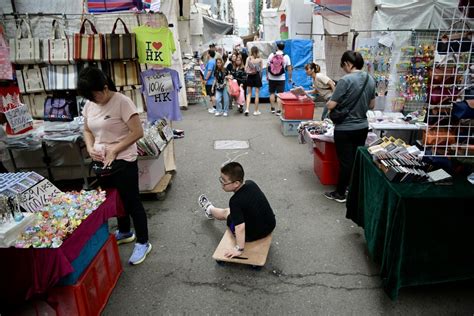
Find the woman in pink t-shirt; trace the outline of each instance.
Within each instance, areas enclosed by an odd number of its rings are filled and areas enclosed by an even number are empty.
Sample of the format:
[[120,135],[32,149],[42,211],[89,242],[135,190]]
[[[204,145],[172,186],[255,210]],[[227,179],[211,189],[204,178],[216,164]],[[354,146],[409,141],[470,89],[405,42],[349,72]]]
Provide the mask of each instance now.
[[[118,244],[129,243],[137,239],[134,250],[128,262],[135,265],[144,261],[147,255],[151,251],[152,247],[148,240],[147,216],[139,197],[137,153],[136,141],[143,137],[143,129],[135,106],[131,99],[117,92],[115,85],[111,79],[100,69],[93,67],[89,67],[82,70],[79,75],[78,86],[78,93],[88,99],[83,110],[84,122],[84,138],[88,152],[93,161],[92,166],[98,177],[99,183],[102,188],[116,188],[119,193],[124,204],[127,215],[118,219],[118,230],[115,234]],[[131,231],[130,216],[134,224],[136,235]]]

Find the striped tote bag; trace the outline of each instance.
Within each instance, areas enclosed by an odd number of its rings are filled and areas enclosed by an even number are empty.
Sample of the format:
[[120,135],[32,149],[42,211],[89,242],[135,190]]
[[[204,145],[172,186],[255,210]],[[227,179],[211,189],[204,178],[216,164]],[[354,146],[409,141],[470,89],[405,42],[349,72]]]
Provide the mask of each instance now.
[[[93,23],[87,19],[84,19],[80,28],[80,32],[74,34],[74,60],[79,61],[88,61],[99,60],[99,61],[104,59],[104,37],[102,33],[98,33]],[[89,24],[92,32],[92,34],[86,34],[85,31],[86,22]]]

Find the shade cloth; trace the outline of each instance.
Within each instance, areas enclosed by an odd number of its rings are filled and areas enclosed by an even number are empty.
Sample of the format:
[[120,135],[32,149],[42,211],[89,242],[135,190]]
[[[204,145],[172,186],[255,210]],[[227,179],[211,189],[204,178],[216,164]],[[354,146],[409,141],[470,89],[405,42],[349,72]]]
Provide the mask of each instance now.
[[384,289],[392,299],[397,299],[400,288],[411,286],[469,279],[474,278],[474,235],[472,231],[474,224],[474,186],[469,183],[465,177],[455,178],[452,185],[443,185],[411,183],[402,184],[389,182],[383,173],[375,166],[367,149],[360,147],[357,152],[347,203],[347,217],[363,228],[368,249],[372,259],[381,264],[381,276]]
[[9,304],[16,304],[28,299],[37,294],[45,293],[50,288],[54,286],[62,277],[67,275],[73,271],[72,262],[77,258],[85,244],[92,237],[102,224],[106,222],[110,217],[123,216],[125,213],[119,194],[116,190],[107,191],[107,199],[99,207],[99,208],[89,215],[63,243],[59,248],[53,249],[38,249],[30,248],[26,249],[6,248],[0,248],[0,269],[2,275],[0,285],[0,311]]

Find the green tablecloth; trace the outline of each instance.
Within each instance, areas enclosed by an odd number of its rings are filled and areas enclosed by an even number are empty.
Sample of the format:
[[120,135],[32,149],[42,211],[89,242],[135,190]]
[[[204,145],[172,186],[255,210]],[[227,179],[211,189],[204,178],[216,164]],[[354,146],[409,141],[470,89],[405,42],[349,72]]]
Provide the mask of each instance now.
[[465,177],[455,180],[453,185],[416,184],[402,184],[389,182],[381,171],[375,166],[367,149],[360,147],[357,152],[347,204],[347,217],[363,228],[369,252],[374,260],[381,264],[381,276],[383,285],[388,295],[393,299],[397,299],[400,288],[410,286],[468,279],[474,278],[474,186],[469,183]]

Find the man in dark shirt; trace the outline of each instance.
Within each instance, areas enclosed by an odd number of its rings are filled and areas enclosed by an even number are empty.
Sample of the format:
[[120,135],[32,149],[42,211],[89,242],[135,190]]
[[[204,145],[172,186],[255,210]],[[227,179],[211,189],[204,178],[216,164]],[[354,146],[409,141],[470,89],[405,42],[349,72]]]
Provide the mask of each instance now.
[[245,247],[245,242],[254,241],[268,236],[274,229],[276,225],[275,216],[271,207],[265,196],[256,183],[250,180],[244,181],[244,171],[242,166],[236,162],[231,162],[221,167],[221,175],[219,179],[224,191],[234,193],[229,202],[229,208],[222,209],[212,205],[205,195],[199,196],[199,204],[203,209],[207,218],[211,219],[226,220],[228,226],[234,234],[236,238],[236,244],[234,248],[227,251],[225,255],[230,258],[241,255]]

